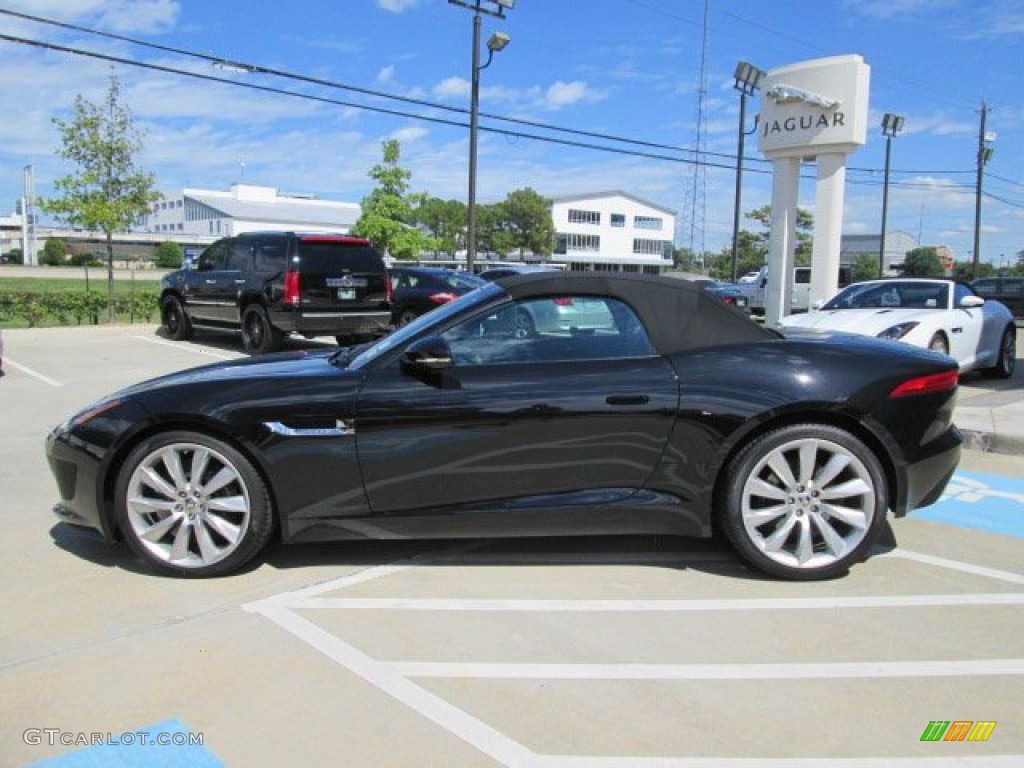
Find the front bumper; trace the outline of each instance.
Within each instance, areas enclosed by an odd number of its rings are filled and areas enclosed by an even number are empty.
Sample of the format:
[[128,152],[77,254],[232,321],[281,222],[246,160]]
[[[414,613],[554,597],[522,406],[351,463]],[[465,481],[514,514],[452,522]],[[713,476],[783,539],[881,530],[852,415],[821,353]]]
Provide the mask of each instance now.
[[60,500],[52,509],[61,521],[97,529],[109,541],[114,540],[114,533],[105,516],[101,513],[102,495],[99,488],[100,461],[74,442],[70,435],[59,428],[49,435],[46,442],[46,454],[49,465],[57,484]]

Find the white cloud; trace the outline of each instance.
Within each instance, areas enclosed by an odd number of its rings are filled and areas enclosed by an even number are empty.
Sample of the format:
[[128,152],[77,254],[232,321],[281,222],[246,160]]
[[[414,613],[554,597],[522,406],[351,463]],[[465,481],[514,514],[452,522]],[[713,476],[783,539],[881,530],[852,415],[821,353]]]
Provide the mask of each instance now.
[[459,77],[449,77],[437,84],[432,90],[435,97],[440,99],[466,98],[470,95],[471,85],[467,80]]
[[381,69],[378,73],[376,81],[383,84],[391,82],[394,78],[395,70],[394,66],[389,65]]
[[384,10],[395,13],[402,13],[416,6],[419,0],[377,0],[377,6]]
[[956,4],[956,0],[847,0],[845,5],[851,12],[872,18],[883,20],[937,13]]
[[397,140],[404,146],[428,135],[428,130],[420,126],[409,126],[397,129],[390,134],[390,138]]
[[6,4],[9,8],[44,18],[93,24],[104,29],[122,33],[137,32],[155,33],[170,29],[177,23],[181,8],[178,0],[12,0]]
[[538,105],[548,110],[556,110],[582,102],[592,102],[601,100],[605,97],[604,93],[590,89],[586,83],[582,81],[565,82],[557,81],[546,89]]

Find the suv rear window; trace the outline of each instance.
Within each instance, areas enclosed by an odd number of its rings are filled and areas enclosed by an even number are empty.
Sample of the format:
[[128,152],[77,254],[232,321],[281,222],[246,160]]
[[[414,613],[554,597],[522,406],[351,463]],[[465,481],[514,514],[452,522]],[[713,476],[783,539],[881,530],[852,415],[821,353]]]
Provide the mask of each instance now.
[[298,244],[300,267],[303,271],[333,271],[343,264],[345,269],[354,272],[378,272],[382,270],[382,258],[370,245],[360,242],[335,239],[301,239]]

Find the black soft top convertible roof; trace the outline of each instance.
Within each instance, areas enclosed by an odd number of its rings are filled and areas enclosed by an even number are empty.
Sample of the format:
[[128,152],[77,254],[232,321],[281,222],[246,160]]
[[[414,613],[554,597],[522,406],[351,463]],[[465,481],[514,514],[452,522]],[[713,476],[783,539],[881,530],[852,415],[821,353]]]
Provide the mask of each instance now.
[[725,306],[697,285],[684,280],[653,275],[579,272],[536,272],[501,278],[495,281],[514,299],[567,294],[583,294],[616,297],[632,307],[644,323],[657,350],[666,355],[698,348],[737,343],[758,342],[780,338],[778,334],[756,323],[741,313]]

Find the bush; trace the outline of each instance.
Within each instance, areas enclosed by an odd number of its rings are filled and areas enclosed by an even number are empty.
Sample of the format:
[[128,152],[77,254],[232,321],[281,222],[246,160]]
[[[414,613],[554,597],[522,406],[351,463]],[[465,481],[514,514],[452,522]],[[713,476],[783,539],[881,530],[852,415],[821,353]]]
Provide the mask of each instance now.
[[48,238],[45,242],[44,247],[40,256],[39,260],[41,264],[51,266],[62,266],[66,263],[67,257],[67,249],[64,241],[56,238]]
[[159,244],[154,251],[155,263],[158,268],[173,269],[181,269],[184,254],[180,245],[174,242],[166,241]]
[[105,265],[105,254],[85,253],[80,253],[71,255],[70,263],[74,266],[80,266],[101,267]]
[[[105,292],[76,291],[61,293],[29,292],[10,291],[0,293],[0,319],[20,319],[26,321],[29,327],[37,327],[43,324],[56,325],[79,324],[97,324],[101,317],[106,317],[107,305],[107,296]],[[115,297],[115,313],[121,322],[153,321],[158,314],[159,295],[156,291],[147,290]]]

